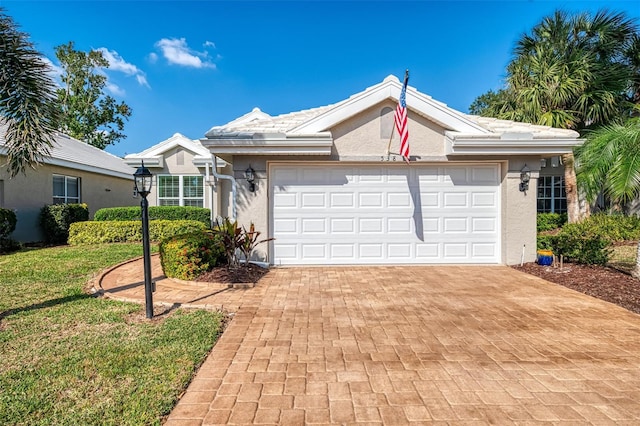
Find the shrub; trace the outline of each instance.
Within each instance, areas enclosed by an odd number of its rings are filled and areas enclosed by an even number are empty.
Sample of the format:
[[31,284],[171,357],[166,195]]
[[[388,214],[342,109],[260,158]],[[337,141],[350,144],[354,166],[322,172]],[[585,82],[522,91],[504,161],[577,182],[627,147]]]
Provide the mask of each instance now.
[[588,221],[578,223],[574,223],[565,225],[560,232],[555,235],[549,235],[547,240],[549,247],[543,247],[551,249],[556,255],[562,255],[570,261],[583,264],[598,264],[602,265],[607,263],[611,255],[611,240],[599,234],[598,229],[593,227]]
[[15,229],[17,223],[17,219],[16,215],[14,211],[8,209],[0,208],[0,238],[8,238]]
[[537,232],[541,232],[554,230],[560,228],[567,223],[567,213],[538,213],[537,216]]
[[242,253],[246,261],[245,266],[249,265],[249,260],[257,245],[273,240],[273,238],[259,240],[260,232],[255,230],[255,226],[252,222],[248,231],[244,227],[240,227],[237,221],[232,221],[225,217],[222,222],[216,222],[213,231],[214,234],[219,236],[223,247],[229,268],[236,268],[239,264],[239,260],[237,254],[237,250]]
[[89,212],[86,204],[55,204],[53,205],[46,205],[41,209],[40,216],[40,224],[45,236],[45,240],[49,243],[59,244],[66,243],[69,236],[69,228],[72,223],[87,221],[89,217]]
[[636,240],[640,238],[640,218],[636,216],[625,216],[621,214],[611,214],[599,213],[591,216],[579,224],[584,232],[596,234],[610,241],[621,241]]
[[205,232],[199,231],[167,238],[162,241],[159,248],[162,268],[165,275],[169,277],[187,280],[193,280],[203,273],[226,261],[222,244],[219,237],[210,232]]
[[[107,221],[103,222],[95,221],[72,223],[69,232],[69,244],[73,245],[86,244],[95,244],[121,242],[142,242],[142,230],[141,221]],[[169,237],[196,231],[203,231],[207,229],[206,225],[199,221],[185,220],[156,220],[149,222],[149,232],[150,240],[157,242]]]
[[[196,220],[204,223],[210,227],[210,210],[205,208],[185,206],[151,206],[148,210],[150,220]],[[120,207],[99,209],[94,216],[94,221],[122,221],[141,220],[141,207],[133,206],[135,207]]]
[[10,237],[11,233],[15,230],[17,222],[17,218],[14,211],[0,208],[0,253],[6,253],[17,250],[21,245]]

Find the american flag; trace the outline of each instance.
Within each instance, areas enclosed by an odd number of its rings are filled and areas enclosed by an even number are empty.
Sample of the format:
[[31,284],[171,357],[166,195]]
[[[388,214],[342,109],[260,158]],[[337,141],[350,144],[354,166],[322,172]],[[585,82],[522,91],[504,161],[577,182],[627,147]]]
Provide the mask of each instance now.
[[400,96],[398,105],[396,109],[394,119],[396,128],[400,137],[400,153],[407,162],[409,161],[408,121],[407,117],[406,98],[406,91],[409,75],[408,69],[405,73],[404,81]]

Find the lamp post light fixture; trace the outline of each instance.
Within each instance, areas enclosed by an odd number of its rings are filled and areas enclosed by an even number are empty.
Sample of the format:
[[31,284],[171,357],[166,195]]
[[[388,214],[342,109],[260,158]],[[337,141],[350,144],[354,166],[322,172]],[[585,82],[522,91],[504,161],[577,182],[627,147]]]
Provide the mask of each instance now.
[[522,192],[526,192],[529,188],[529,184],[531,175],[531,171],[526,164],[525,164],[523,168],[521,169],[519,190]]
[[143,160],[141,165],[134,174],[135,190],[142,198],[141,202],[142,220],[143,251],[144,263],[144,278],[145,292],[146,318],[153,318],[153,309],[151,273],[149,230],[148,203],[147,197],[151,191],[152,183],[152,174],[144,165]]
[[249,185],[249,191],[251,192],[255,192],[255,173],[254,169],[250,166],[245,170],[245,177]]

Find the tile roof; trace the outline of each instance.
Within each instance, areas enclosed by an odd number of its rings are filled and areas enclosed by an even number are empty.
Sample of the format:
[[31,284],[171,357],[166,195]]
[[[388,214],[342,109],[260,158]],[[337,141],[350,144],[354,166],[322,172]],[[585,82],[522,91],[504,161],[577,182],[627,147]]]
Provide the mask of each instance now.
[[[94,173],[133,179],[133,173],[135,170],[131,167],[126,165],[123,159],[107,152],[94,147],[88,144],[58,132],[54,138],[55,141],[49,156],[45,156],[42,163],[57,165],[80,170],[89,171]],[[6,154],[6,148],[5,137],[8,125],[4,122],[0,122],[0,154]]]
[[[447,124],[460,125],[460,129],[450,129],[454,133],[458,130],[461,135],[475,137],[498,137],[503,134],[521,133],[530,134],[534,137],[559,137],[563,138],[578,137],[574,131],[492,118],[469,115],[456,110],[409,86],[407,96],[412,96],[416,102],[412,105],[407,99],[408,108],[413,111],[443,125],[447,129]],[[399,80],[393,76],[388,76],[383,82],[370,87],[339,102],[324,106],[273,116],[268,115],[257,108],[241,117],[223,125],[212,127],[205,135],[209,138],[231,138],[254,134],[296,134],[298,129],[313,120],[341,109],[346,109],[351,101],[365,98],[375,92],[380,92],[390,87],[398,89],[400,85]],[[397,97],[395,92],[391,90],[386,98],[397,102]],[[444,116],[446,123],[440,122],[432,113],[437,112],[441,120]]]

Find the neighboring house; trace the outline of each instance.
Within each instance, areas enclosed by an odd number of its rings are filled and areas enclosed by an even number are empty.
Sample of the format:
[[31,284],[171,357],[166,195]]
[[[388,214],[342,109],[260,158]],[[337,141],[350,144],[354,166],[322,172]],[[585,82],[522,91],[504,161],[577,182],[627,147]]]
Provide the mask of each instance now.
[[[203,147],[228,163],[222,172],[232,175],[237,183],[237,196],[229,195],[233,185],[217,185],[215,191],[220,200],[215,202],[217,215],[233,217],[236,204],[238,221],[246,226],[252,221],[265,237],[275,237],[274,241],[259,247],[258,256],[275,265],[310,264],[418,264],[441,263],[512,264],[535,260],[536,236],[537,185],[542,159],[563,155],[582,142],[574,131],[468,115],[454,110],[411,87],[407,91],[411,164],[407,166],[398,155],[398,138],[393,128],[394,115],[402,85],[396,77],[389,76],[382,82],[335,104],[273,117],[257,109],[224,125],[211,128],[200,141]],[[246,180],[252,170],[255,177],[253,184]],[[527,191],[521,181],[531,178]],[[391,155],[386,152],[392,134]]]
[[12,238],[22,242],[34,242],[44,239],[39,224],[39,215],[42,207],[47,204],[76,203],[87,203],[91,217],[99,208],[136,205],[140,202],[133,198],[133,174],[135,170],[125,164],[122,159],[73,138],[60,134],[55,137],[55,142],[50,155],[44,158],[42,164],[33,169],[28,169],[26,173],[10,178],[6,169],[6,155],[5,136],[7,128],[5,124],[0,124],[0,189],[0,207],[15,210],[18,221]]
[[[216,211],[220,211],[220,204],[224,201],[219,197],[224,191],[214,191],[216,184],[211,166],[213,162],[212,154],[196,140],[192,140],[176,132],[172,137],[151,147],[140,153],[126,155],[124,160],[130,167],[138,167],[143,163],[153,174],[153,183],[152,192],[148,195],[149,204],[153,206],[188,206],[209,208],[212,212],[212,218],[216,217]],[[228,164],[218,159],[217,168],[222,170]],[[224,202],[225,210],[229,202],[228,198]]]

